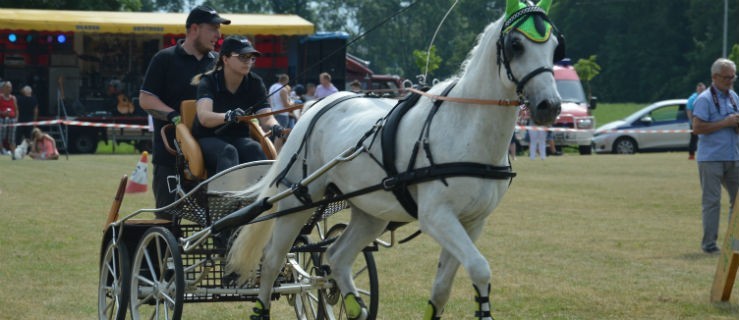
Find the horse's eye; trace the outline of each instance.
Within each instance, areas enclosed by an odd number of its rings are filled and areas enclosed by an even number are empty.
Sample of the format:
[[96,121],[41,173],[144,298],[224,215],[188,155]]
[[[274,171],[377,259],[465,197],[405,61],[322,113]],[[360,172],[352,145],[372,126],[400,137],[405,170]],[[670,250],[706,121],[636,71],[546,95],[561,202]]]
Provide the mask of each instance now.
[[523,43],[520,38],[510,36],[507,40],[505,44],[505,54],[508,59],[510,59],[516,56],[519,56],[523,53],[524,49]]
[[523,43],[522,43],[521,39],[517,38],[513,38],[511,42],[512,53],[518,55],[522,53],[523,53],[524,49]]

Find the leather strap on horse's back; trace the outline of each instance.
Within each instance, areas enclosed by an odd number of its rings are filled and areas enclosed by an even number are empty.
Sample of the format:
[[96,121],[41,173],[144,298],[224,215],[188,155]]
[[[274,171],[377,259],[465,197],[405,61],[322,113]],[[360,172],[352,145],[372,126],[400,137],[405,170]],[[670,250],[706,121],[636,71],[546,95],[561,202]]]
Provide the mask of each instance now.
[[[420,94],[413,93],[396,104],[387,116],[386,120],[382,129],[381,142],[382,147],[383,167],[389,177],[397,176],[399,172],[395,166],[396,152],[396,142],[397,130],[402,117],[417,103],[421,96]],[[417,217],[417,206],[405,185],[400,186],[395,186],[391,189],[396,198],[405,210],[414,217]]]

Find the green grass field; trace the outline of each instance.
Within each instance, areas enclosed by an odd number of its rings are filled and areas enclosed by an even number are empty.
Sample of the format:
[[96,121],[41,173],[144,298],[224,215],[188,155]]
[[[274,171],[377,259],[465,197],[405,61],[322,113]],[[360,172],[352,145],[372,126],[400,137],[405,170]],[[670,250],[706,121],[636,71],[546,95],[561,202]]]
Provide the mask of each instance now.
[[[521,157],[512,163],[518,175],[500,206],[489,219],[478,245],[493,270],[492,297],[495,319],[737,319],[739,315],[739,290],[735,289],[730,303],[712,304],[708,300],[718,257],[702,254],[699,244],[701,236],[700,196],[696,165],[682,153],[657,153],[628,156],[610,155],[579,156],[570,154],[534,161]],[[67,160],[45,162],[28,160],[12,161],[5,156],[0,161],[0,319],[93,319],[96,313],[98,265],[102,227],[120,177],[131,172],[139,159],[139,154],[115,155],[73,155]],[[409,243],[376,252],[380,280],[380,319],[421,319],[431,287],[439,248],[428,236],[423,235]],[[184,319],[244,319],[251,303],[214,303],[185,305]],[[472,319],[474,306],[472,287],[464,270],[460,269],[444,319]],[[153,197],[150,193],[125,196],[121,214],[152,206]],[[294,319],[294,314],[282,298],[274,304],[273,319]],[[416,231],[412,224],[398,230],[401,237]],[[722,240],[727,218],[725,214],[722,219]]]

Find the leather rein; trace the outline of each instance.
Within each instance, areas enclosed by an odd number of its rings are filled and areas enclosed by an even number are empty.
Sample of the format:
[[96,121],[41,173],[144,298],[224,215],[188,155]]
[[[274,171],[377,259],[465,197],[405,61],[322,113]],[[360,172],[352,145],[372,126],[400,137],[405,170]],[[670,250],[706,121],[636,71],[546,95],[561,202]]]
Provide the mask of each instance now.
[[452,97],[440,95],[430,94],[430,93],[413,88],[408,88],[407,90],[414,93],[427,97],[435,101],[445,101],[461,103],[470,104],[493,105],[503,106],[510,107],[517,107],[525,103],[521,100],[489,100],[466,98]]

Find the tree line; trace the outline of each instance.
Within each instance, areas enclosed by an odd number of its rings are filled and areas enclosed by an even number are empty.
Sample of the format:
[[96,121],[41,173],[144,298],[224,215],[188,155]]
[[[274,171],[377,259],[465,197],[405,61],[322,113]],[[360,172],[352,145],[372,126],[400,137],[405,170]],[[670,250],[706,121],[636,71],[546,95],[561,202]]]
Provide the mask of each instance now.
[[[554,0],[549,17],[566,36],[567,55],[575,62],[595,56],[601,71],[589,82],[592,93],[602,101],[615,102],[648,102],[662,99],[688,97],[699,80],[710,84],[710,64],[722,55],[724,6],[722,1],[688,0]],[[412,79],[422,72],[413,51],[427,51],[431,38],[448,9],[454,4],[455,0],[385,0],[375,1],[353,0],[207,0],[203,3],[225,13],[272,13],[296,14],[316,24],[317,31],[343,31],[350,34],[348,52],[372,62],[370,67],[377,72],[397,74]],[[430,77],[442,79],[455,75],[485,26],[501,17],[505,6],[505,0],[459,0],[441,27],[434,43],[437,68],[430,73]],[[195,5],[195,0],[0,0],[0,7],[89,10],[183,12]],[[738,0],[729,0],[728,51],[739,41]]]

